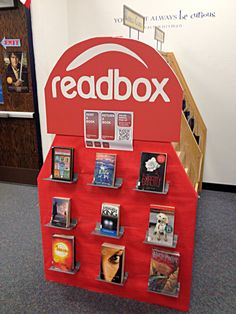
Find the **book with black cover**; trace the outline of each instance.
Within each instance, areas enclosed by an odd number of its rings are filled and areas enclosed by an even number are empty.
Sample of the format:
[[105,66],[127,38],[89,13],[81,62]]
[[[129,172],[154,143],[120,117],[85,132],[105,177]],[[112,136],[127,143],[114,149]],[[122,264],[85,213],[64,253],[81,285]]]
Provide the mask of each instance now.
[[120,284],[123,283],[124,279],[124,274],[125,252],[125,246],[123,246],[107,243],[103,243],[101,249],[100,273],[100,279],[108,282],[112,282]]
[[120,205],[118,204],[103,203],[102,205],[101,214],[101,219],[100,232],[106,234],[106,235],[115,236],[119,235],[120,221]]
[[178,280],[179,270],[180,254],[177,252],[171,252],[157,249],[153,247],[152,252],[150,267],[150,272],[149,276],[148,287],[149,291],[151,291],[171,296],[178,296]]
[[64,227],[66,228],[70,226],[70,198],[54,197],[53,196],[52,205],[52,211],[51,224],[60,227]]
[[65,272],[70,272],[74,270],[76,264],[75,261],[75,237],[73,236],[54,234],[52,238],[52,266],[60,271]]
[[96,153],[96,160],[94,173],[93,184],[97,185],[108,186],[114,186],[115,181],[116,161],[116,154],[98,153]]
[[141,156],[140,171],[139,179],[137,187],[140,190],[145,190],[163,193],[164,192],[165,184],[166,167],[167,161],[167,154],[165,153],[160,153],[142,152]]

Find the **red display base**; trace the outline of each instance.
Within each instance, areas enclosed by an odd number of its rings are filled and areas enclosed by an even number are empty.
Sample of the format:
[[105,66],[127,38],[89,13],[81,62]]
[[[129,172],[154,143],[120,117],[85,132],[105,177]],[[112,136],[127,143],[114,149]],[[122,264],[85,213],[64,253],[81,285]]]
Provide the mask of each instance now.
[[[69,285],[75,286],[98,292],[111,294],[185,311],[189,309],[192,272],[192,262],[194,247],[194,236],[196,215],[197,195],[190,182],[171,144],[154,142],[134,141],[134,151],[102,151],[110,153],[117,153],[117,177],[123,177],[123,186],[119,189],[105,189],[88,185],[93,179],[96,152],[100,150],[84,148],[83,138],[68,136],[56,136],[52,145],[56,146],[71,147],[75,148],[74,172],[78,174],[78,181],[72,184],[66,184],[62,182],[44,181],[51,175],[51,150],[49,153],[38,177],[38,185],[44,258],[45,279]],[[178,298],[155,294],[147,291],[152,246],[143,243],[148,225],[150,204],[155,204],[175,206],[175,228],[174,233],[178,235],[178,243],[175,249],[168,248],[169,251],[176,251],[180,253],[180,271],[179,275],[180,289]],[[166,181],[170,183],[168,194],[140,193],[134,190],[139,175],[140,159],[141,152],[163,152],[168,153]],[[103,242],[125,245],[126,251],[125,271],[129,273],[128,279],[124,286],[112,285],[96,280],[100,267],[100,258],[101,246]],[[76,236],[76,260],[80,262],[80,269],[74,276],[49,270],[52,259],[51,240],[54,233]],[[121,204],[121,216],[120,223],[126,229],[121,239],[97,237],[91,234],[95,227],[97,221],[100,221],[101,207],[102,202]],[[79,219],[79,223],[74,230],[55,230],[44,226],[50,221],[52,197],[71,197],[71,216]]]

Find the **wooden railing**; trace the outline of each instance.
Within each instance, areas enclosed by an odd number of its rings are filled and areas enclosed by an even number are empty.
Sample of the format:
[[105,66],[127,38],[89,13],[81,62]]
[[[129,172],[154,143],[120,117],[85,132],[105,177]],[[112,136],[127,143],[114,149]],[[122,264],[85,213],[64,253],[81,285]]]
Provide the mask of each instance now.
[[168,53],[162,51],[162,55],[173,70],[178,78],[183,89],[183,101],[182,108],[183,110],[181,122],[181,129],[180,142],[173,144],[187,173],[193,185],[197,192],[201,192],[202,188],[203,171],[204,167],[204,161],[206,145],[206,139],[207,129],[199,111],[182,73],[175,57],[173,53],[168,52]]

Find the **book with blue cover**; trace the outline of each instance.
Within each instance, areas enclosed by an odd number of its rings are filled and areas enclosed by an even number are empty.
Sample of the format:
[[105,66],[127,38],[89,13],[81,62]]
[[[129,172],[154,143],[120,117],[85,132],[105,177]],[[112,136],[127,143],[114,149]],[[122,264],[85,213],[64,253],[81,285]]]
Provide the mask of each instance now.
[[101,217],[100,232],[106,235],[112,236],[116,236],[119,235],[120,223],[120,205],[118,204],[103,203],[102,206],[101,213]]
[[114,186],[115,181],[116,161],[116,154],[96,153],[96,160],[94,173],[93,184],[103,186]]

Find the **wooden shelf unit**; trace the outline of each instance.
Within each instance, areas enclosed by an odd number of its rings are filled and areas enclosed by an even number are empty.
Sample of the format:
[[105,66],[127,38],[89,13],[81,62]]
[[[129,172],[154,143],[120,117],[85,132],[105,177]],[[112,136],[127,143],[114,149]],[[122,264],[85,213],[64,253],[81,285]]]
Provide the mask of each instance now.
[[[178,153],[179,157],[181,152],[181,157],[180,159],[185,169],[188,169],[187,173],[194,187],[197,192],[201,192],[202,188],[202,184],[205,154],[207,129],[192,95],[180,68],[175,57],[174,53],[170,52],[161,52],[162,55],[167,62],[173,70],[178,78],[182,86],[183,90],[183,99],[185,100],[187,109],[190,113],[190,118],[194,117],[195,125],[193,131],[192,131],[184,114],[182,112],[180,142],[174,144],[175,149]],[[199,145],[197,142],[193,134],[199,136]]]

